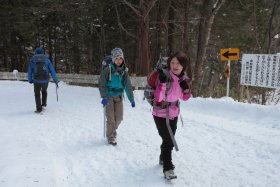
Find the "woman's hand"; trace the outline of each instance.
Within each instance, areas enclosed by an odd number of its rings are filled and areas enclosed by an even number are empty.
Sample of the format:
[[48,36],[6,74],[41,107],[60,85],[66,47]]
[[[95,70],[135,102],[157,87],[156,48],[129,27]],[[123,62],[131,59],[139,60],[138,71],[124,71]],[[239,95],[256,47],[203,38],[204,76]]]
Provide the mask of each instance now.
[[166,76],[162,70],[159,70],[159,79],[161,83],[166,83],[167,81],[167,77]]

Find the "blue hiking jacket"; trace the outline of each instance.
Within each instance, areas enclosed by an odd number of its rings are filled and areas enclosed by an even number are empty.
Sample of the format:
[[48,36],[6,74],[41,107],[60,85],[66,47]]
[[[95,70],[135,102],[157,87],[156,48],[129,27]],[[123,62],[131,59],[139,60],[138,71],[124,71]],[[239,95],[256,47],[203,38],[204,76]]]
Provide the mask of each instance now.
[[45,68],[46,66],[48,70],[48,74],[50,72],[52,77],[55,82],[57,81],[57,78],[55,70],[52,64],[47,56],[43,54],[36,54],[30,59],[29,63],[28,72],[28,82],[31,83],[38,83],[42,84],[50,82],[49,81],[49,75],[47,79],[41,80],[36,80],[34,77],[35,72],[36,74],[36,59],[40,56],[44,56],[45,60]]

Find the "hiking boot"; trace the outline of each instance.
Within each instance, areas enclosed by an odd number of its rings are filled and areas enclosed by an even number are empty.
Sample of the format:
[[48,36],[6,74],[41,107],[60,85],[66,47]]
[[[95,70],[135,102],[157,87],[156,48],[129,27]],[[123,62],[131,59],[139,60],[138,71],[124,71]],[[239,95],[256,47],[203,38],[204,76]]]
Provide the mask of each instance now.
[[163,165],[163,162],[161,154],[159,157],[159,165]]
[[163,165],[163,161],[161,160],[159,160],[159,165]]
[[174,172],[174,170],[166,170],[168,171],[164,171],[164,178],[168,180],[174,179],[178,178],[177,177]]
[[45,107],[47,106],[47,104],[43,104],[40,106]]
[[38,108],[40,109],[35,110],[35,113],[39,113],[42,112],[42,109]]
[[117,143],[115,139],[111,140],[108,140],[108,143],[114,146],[118,144]]
[[172,170],[176,169],[175,168],[175,166],[172,162],[171,165]]

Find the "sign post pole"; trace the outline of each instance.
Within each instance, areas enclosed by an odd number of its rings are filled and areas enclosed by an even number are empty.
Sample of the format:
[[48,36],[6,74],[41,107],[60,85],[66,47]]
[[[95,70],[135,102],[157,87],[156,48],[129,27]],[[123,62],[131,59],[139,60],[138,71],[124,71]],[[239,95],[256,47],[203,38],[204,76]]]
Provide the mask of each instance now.
[[227,79],[227,85],[226,96],[229,97],[230,80],[230,61],[233,60],[238,60],[239,58],[239,49],[237,48],[224,48],[226,49],[221,49],[220,51],[221,57],[221,61],[227,61],[227,65],[225,67],[225,76]]
[[[230,77],[231,76],[227,76],[227,87],[226,96],[229,97],[229,92],[230,84],[229,86],[230,82]],[[228,74],[230,75],[230,61],[229,59],[227,64],[228,68],[228,72],[229,70]]]

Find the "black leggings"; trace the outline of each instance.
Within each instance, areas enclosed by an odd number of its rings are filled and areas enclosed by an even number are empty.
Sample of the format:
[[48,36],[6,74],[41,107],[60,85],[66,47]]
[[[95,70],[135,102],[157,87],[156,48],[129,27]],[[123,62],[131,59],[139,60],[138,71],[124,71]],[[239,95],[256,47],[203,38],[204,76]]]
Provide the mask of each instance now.
[[[172,150],[174,146],[171,138],[167,127],[166,124],[166,118],[156,117],[158,116],[153,116],[154,118],[155,123],[158,130],[158,132],[162,139],[162,143],[160,147],[161,149],[161,155],[160,155],[163,161],[163,171],[167,171],[168,170],[173,169],[172,158]],[[172,120],[170,118],[169,123],[171,128],[174,136],[175,136],[176,131],[177,127],[178,116]]]
[[[42,105],[45,106],[46,106],[47,98],[47,93],[48,83],[42,84],[34,83],[34,88],[35,98],[36,106],[37,110],[42,110]],[[41,100],[41,91],[42,93],[42,103]]]

